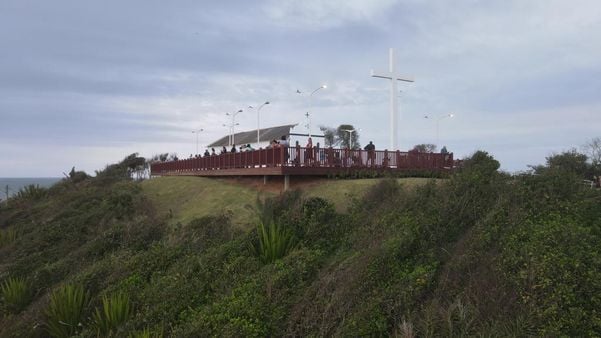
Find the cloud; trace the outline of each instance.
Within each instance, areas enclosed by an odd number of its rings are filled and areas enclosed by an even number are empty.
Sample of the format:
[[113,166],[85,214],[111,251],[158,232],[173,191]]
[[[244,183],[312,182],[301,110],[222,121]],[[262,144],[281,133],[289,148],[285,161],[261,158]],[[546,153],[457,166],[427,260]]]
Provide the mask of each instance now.
[[389,9],[394,6],[396,1],[392,0],[374,0],[370,1],[356,0],[333,0],[329,1],[309,0],[304,1],[286,0],[273,0],[266,2],[263,6],[263,10],[270,19],[274,21],[277,25],[296,29],[309,30],[316,30],[329,29],[351,23],[364,22],[373,24]]

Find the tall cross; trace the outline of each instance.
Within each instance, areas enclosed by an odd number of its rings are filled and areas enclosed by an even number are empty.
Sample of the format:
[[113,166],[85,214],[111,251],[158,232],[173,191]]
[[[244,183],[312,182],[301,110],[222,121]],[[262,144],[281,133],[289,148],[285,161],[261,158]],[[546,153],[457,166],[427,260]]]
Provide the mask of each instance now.
[[395,74],[395,69],[394,48],[389,48],[389,71],[386,73],[375,73],[373,69],[370,76],[374,77],[388,79],[390,80],[390,149],[388,149],[393,151],[398,150],[398,134],[397,130],[398,102],[398,98],[397,81],[414,82],[412,77],[403,76]]

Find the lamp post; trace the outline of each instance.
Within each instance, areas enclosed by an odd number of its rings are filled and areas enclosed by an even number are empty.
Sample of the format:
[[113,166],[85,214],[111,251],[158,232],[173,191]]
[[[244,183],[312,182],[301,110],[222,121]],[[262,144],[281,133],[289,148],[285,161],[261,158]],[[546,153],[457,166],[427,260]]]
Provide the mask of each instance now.
[[[309,96],[309,111],[304,115],[306,116],[308,121],[307,125],[308,131],[308,136],[311,137],[311,130],[310,113],[312,109],[312,98],[313,94],[314,94],[321,89],[326,89],[327,87],[328,86],[324,84],[317,88],[318,89],[313,90]],[[303,93],[299,90],[297,90],[297,93],[299,94]]]
[[[344,131],[349,133],[349,149],[353,149],[352,144],[352,134],[357,131],[357,130],[353,129],[341,129]],[[360,132],[362,130],[360,129],[359,129]]]
[[240,124],[235,123],[235,117],[240,113],[244,111],[241,109],[233,113],[226,113],[227,116],[232,116],[231,131],[230,141],[231,145],[235,145],[235,133],[234,126]]
[[[437,117],[436,120],[436,145],[438,148],[439,140],[439,123],[442,119],[449,118],[453,118],[454,116],[453,112],[448,114],[442,115]],[[427,119],[432,119],[432,117],[427,115],[423,117]]]
[[[266,105],[270,104],[270,102],[269,101],[265,101],[264,103],[258,106],[257,111],[257,149],[258,149],[260,142],[260,110]],[[252,106],[247,107],[251,109],[255,108]]]
[[228,127],[228,133],[229,131],[228,140],[228,146],[232,146],[234,144],[233,141],[233,130],[235,125],[239,125],[239,123],[234,123],[236,124],[221,124],[225,127]]
[[198,137],[199,133],[203,131],[202,127],[201,129],[193,130],[192,133],[196,134],[196,152],[195,154],[197,155],[199,150],[198,147]]

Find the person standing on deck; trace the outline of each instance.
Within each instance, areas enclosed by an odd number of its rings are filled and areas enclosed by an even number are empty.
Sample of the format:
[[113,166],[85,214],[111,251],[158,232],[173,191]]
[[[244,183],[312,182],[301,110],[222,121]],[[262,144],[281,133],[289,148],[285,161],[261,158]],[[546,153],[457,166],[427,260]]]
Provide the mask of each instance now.
[[305,151],[305,165],[310,165],[311,161],[312,163],[313,152],[313,148],[312,139],[313,138],[309,137],[307,143]]
[[279,141],[280,147],[284,148],[283,149],[284,155],[284,162],[287,162],[290,156],[289,153],[289,142],[286,137],[286,135],[282,135],[281,138],[280,143]]
[[371,140],[369,143],[369,144],[364,147],[364,150],[366,150],[368,155],[368,159],[367,160],[366,165],[370,165],[369,164],[371,160],[371,166],[374,166],[375,164],[375,146]]

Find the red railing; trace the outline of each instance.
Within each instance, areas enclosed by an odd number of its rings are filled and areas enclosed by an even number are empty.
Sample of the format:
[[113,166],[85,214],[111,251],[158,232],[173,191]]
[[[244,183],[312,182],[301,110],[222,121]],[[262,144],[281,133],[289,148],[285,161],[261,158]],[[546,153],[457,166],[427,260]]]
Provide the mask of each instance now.
[[276,167],[298,167],[361,168],[397,169],[406,170],[413,169],[434,170],[449,169],[453,167],[453,153],[436,153],[402,152],[355,150],[326,148],[280,147],[269,149],[261,149],[247,152],[229,153],[213,156],[193,158],[174,161],[153,163],[151,169],[151,175],[159,175],[171,172],[187,172],[213,170]]

